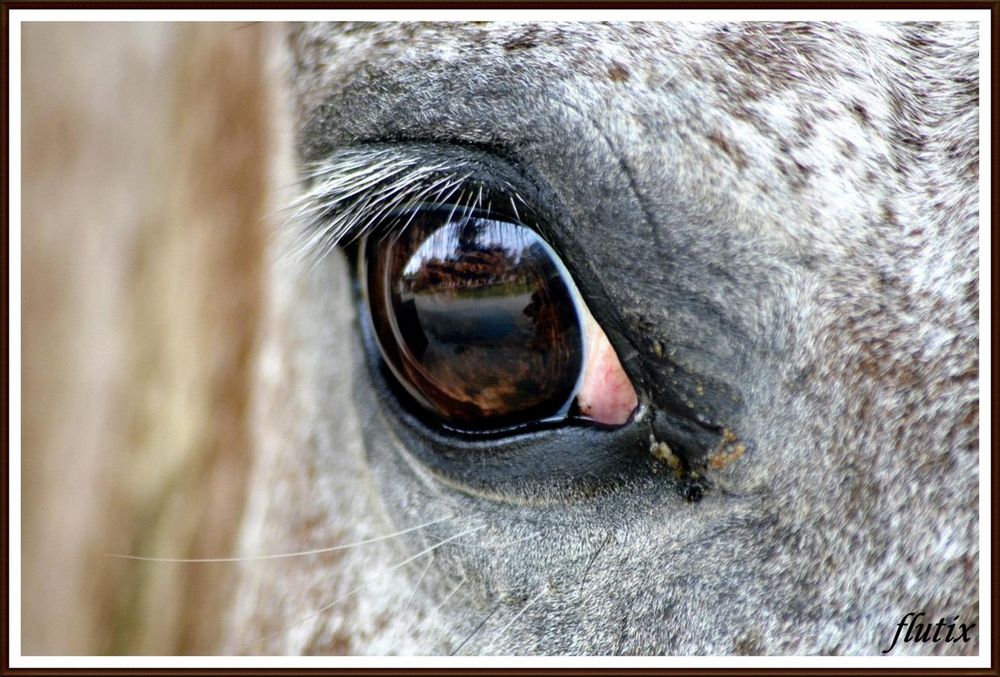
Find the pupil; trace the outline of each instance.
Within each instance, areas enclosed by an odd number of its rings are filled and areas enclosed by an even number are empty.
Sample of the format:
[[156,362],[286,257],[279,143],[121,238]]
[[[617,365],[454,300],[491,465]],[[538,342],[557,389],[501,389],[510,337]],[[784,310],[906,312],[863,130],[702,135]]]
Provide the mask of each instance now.
[[552,250],[533,230],[515,223],[480,216],[449,221],[447,210],[421,213],[399,238],[389,236],[366,248],[368,261],[368,293],[378,341],[388,364],[401,383],[419,403],[449,423],[465,428],[487,428],[546,418],[559,413],[573,394],[582,366],[582,336],[576,304],[562,268]]

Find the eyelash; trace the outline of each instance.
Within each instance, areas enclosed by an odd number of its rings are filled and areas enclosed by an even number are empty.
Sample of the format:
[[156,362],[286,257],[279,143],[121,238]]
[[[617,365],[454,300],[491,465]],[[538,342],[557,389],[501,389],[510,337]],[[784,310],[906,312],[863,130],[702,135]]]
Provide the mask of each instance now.
[[480,209],[493,210],[495,205],[502,209],[508,208],[517,220],[530,209],[527,201],[506,181],[491,181],[489,186],[476,176],[482,173],[482,167],[470,160],[455,155],[443,160],[440,151],[434,153],[436,161],[429,160],[431,153],[422,148],[368,147],[342,149],[310,168],[306,176],[311,188],[290,205],[288,221],[295,232],[288,253],[291,260],[315,264],[338,246],[352,242],[377,228],[402,229],[409,225],[403,216],[416,214],[417,208],[436,208],[446,205],[468,214]]

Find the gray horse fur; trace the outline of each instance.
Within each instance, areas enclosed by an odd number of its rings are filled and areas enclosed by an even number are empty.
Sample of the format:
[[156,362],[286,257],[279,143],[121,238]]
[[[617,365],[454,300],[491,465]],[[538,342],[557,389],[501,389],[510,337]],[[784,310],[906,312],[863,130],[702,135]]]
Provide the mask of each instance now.
[[[318,167],[342,150],[377,145],[435,158],[453,151],[491,158],[521,175],[536,197],[545,237],[559,251],[638,389],[642,411],[624,431],[563,428],[464,442],[424,429],[386,390],[344,254],[338,249],[314,264],[281,257],[270,276],[270,314],[262,344],[257,397],[257,449],[241,548],[248,556],[367,542],[355,547],[244,566],[226,648],[231,652],[298,654],[877,654],[890,644],[905,613],[978,624],[978,33],[974,23],[678,23],[299,24],[289,29],[286,60],[297,161]],[[969,642],[899,642],[891,654],[975,654],[979,648],[977,624]],[[681,445],[704,491],[700,501],[687,500],[686,481],[664,463]],[[686,436],[668,414],[680,406],[697,431]]]

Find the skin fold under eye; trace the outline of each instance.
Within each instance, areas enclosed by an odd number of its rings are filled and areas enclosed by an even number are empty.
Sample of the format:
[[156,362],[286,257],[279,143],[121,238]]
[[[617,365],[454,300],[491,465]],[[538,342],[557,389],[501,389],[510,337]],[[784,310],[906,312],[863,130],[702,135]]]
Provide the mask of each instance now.
[[556,253],[535,231],[520,223],[482,211],[457,213],[454,208],[439,206],[417,209],[407,217],[409,224],[401,233],[367,237],[360,261],[377,342],[390,370],[413,399],[449,427],[467,430],[499,429],[537,421],[582,418],[606,425],[625,424],[637,406],[637,397],[608,340],[588,310]]

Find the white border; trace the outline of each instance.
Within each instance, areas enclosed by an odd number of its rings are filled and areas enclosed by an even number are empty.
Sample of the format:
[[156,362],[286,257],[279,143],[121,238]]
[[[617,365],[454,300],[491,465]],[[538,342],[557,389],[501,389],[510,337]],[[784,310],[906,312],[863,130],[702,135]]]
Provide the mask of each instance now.
[[21,38],[20,21],[16,23],[10,11],[8,48],[9,52],[8,130],[9,180],[8,190],[9,200],[9,330],[9,396],[9,491],[8,495],[9,573],[8,587],[9,602],[10,663],[13,668],[15,656],[20,656],[21,638],[20,618],[21,600],[21,490],[21,193],[21,109],[20,102],[21,80],[20,60],[21,52]]
[[[990,59],[991,55],[990,12],[986,10],[726,10],[724,16],[710,10],[573,10],[571,17],[563,10],[198,10],[9,10],[9,289],[9,415],[9,530],[10,540],[9,613],[10,668],[196,668],[457,667],[687,668],[692,667],[814,668],[823,667],[864,668],[989,668],[992,626],[991,590],[990,509],[991,430],[990,399],[991,365],[990,325],[991,315],[991,225],[990,124],[991,102]],[[385,20],[485,21],[526,20],[663,20],[680,21],[751,20],[978,21],[980,29],[980,527],[980,655],[976,657],[451,657],[313,657],[21,656],[20,612],[21,592],[21,458],[21,197],[20,152],[21,24],[26,21],[232,21]]]
[[582,21],[614,20],[623,21],[690,21],[694,22],[763,20],[842,21],[978,21],[987,34],[989,29],[989,10],[723,10],[600,10],[502,9],[422,10],[418,9],[392,10],[270,10],[266,9],[220,10],[213,9],[175,10],[108,9],[104,10],[12,10],[9,15],[11,28],[22,21],[80,21],[89,22],[170,21],[401,21],[547,21],[567,20]]
[[992,454],[991,425],[992,403],[990,398],[992,373],[991,349],[992,281],[991,254],[992,229],[991,210],[993,193],[991,172],[992,158],[991,147],[992,81],[991,77],[992,41],[989,19],[980,21],[979,162],[980,181],[979,192],[979,304],[980,308],[979,349],[980,420],[979,425],[979,524],[980,656],[985,657],[987,666],[992,646],[992,591],[990,578],[992,571],[992,550],[989,536],[992,532],[991,502],[994,495],[991,483]]

